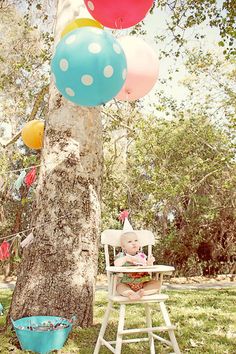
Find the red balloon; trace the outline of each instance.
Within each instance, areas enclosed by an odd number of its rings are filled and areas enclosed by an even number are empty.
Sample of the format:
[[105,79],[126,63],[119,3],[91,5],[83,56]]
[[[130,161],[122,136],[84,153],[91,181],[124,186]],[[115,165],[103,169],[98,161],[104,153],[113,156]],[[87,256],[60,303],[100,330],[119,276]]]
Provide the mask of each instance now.
[[155,0],[84,0],[86,6],[92,17],[107,27],[115,29],[122,29],[127,28],[133,26],[143,20],[147,13],[150,9],[154,1]]

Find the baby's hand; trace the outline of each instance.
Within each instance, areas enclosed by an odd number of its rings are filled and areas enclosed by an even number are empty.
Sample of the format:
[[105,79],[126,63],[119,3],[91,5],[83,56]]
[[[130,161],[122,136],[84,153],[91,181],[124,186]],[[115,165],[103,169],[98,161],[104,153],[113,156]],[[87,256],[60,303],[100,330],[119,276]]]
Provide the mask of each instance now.
[[149,255],[151,256],[148,256],[147,263],[148,266],[152,266],[155,261],[155,257],[154,259],[153,255]]
[[146,261],[147,257],[147,256],[142,253],[140,253],[135,257],[138,258],[138,262],[136,262],[140,265],[144,265],[143,266],[147,265],[147,259]]

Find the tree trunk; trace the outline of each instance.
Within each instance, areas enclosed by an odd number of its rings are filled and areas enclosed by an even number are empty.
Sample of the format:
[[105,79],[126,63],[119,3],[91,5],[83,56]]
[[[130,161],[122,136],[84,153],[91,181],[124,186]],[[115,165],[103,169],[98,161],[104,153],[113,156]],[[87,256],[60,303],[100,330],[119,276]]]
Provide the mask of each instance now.
[[[36,227],[34,231],[34,241],[24,250],[22,263],[20,268],[9,314],[14,319],[34,315],[49,315],[62,316],[68,318],[76,314],[79,326],[91,326],[93,315],[93,299],[95,279],[97,271],[98,246],[100,226],[100,194],[102,167],[102,128],[100,114],[98,108],[77,107],[63,98],[52,84],[50,88],[49,111],[44,140],[44,145],[36,199],[36,207],[31,225]],[[55,41],[57,41],[64,26],[74,18],[78,16],[80,1],[59,0],[58,5]]]

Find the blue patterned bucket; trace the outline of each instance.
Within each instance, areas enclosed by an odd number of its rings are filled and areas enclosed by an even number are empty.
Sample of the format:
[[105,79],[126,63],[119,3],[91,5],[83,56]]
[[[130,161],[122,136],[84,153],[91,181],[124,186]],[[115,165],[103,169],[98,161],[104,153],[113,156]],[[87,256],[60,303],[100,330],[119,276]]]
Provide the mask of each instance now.
[[60,317],[54,316],[32,316],[30,317],[26,317],[16,320],[11,319],[15,331],[21,346],[22,350],[30,350],[37,353],[44,354],[48,353],[53,350],[58,350],[62,348],[72,328],[72,323],[68,320]]

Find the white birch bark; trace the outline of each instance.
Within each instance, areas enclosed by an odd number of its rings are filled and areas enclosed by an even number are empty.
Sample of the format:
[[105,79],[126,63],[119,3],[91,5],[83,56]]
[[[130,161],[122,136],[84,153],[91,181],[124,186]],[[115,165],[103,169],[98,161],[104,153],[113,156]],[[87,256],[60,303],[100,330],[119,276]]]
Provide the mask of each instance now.
[[[97,270],[97,264],[100,221],[100,194],[102,167],[102,128],[99,108],[78,107],[63,98],[52,83],[50,89],[49,110],[42,153],[42,165],[40,172],[35,208],[33,215],[32,225],[40,226],[34,230],[34,242],[24,250],[23,260],[20,269],[10,311],[10,315],[15,319],[25,316],[38,315],[56,315],[69,318],[73,315],[77,316],[79,325],[84,326],[91,325],[95,277]],[[79,15],[83,1],[59,0],[58,6],[55,35],[55,43],[59,40],[61,32],[67,23]]]

